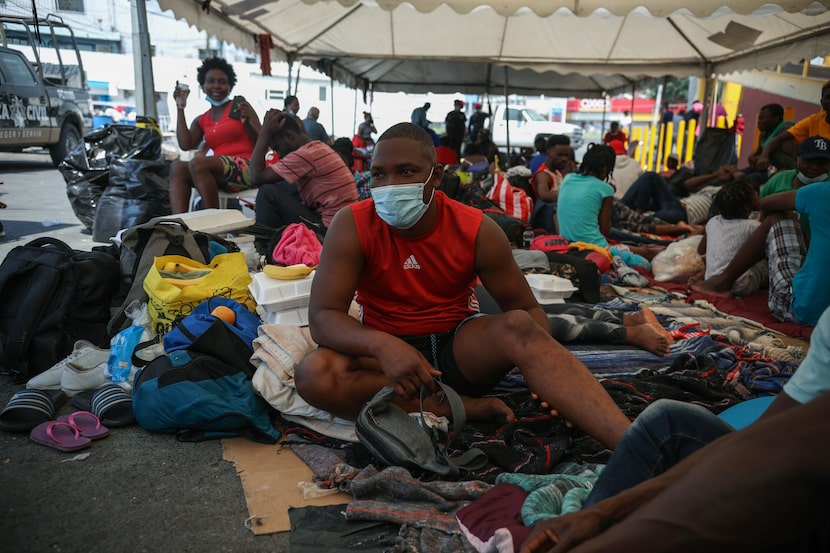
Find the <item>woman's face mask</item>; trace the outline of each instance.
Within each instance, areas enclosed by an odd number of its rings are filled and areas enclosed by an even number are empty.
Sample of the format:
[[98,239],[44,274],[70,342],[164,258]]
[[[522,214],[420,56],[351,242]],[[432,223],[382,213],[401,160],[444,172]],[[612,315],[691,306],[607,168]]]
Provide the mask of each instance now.
[[221,100],[215,100],[209,96],[206,96],[206,101],[207,101],[213,106],[220,106],[225,104],[230,101],[230,97],[228,96]]
[[413,227],[425,214],[434,195],[434,188],[428,202],[424,203],[423,196],[425,187],[434,173],[434,166],[427,179],[421,183],[387,185],[372,189],[372,195],[375,209],[379,217],[391,226],[403,230]]

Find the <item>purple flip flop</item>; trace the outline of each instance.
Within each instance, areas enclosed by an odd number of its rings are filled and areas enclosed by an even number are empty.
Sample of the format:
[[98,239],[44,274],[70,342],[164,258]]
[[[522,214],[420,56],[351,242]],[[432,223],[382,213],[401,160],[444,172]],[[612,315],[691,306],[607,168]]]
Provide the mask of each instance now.
[[67,423],[55,421],[48,421],[40,424],[33,429],[30,434],[30,439],[35,442],[65,452],[70,452],[79,450],[90,446],[91,440],[80,435],[80,431],[75,427]]
[[92,413],[87,411],[77,411],[67,415],[63,415],[58,417],[57,421],[66,423],[77,429],[82,437],[88,438],[94,440],[103,438],[109,436],[109,429],[102,425],[98,417]]

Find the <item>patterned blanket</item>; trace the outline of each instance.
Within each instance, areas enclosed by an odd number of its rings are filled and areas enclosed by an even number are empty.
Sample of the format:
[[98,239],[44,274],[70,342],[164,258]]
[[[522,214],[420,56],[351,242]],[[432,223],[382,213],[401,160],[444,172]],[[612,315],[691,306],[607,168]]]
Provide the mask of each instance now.
[[[492,393],[505,400],[520,419],[512,425],[468,424],[452,443],[453,450],[479,447],[488,453],[489,465],[457,482],[436,483],[394,467],[378,471],[363,445],[324,438],[300,427],[285,430],[293,449],[313,469],[317,483],[350,491],[356,499],[346,510],[347,519],[392,522],[402,525],[394,551],[471,551],[453,514],[479,496],[507,474],[547,474],[562,462],[605,463],[610,452],[591,438],[538,411],[520,374],[511,372]],[[663,326],[670,331],[684,327],[695,335],[677,338],[668,357],[662,358],[634,347],[599,344],[570,344],[566,347],[589,367],[622,410],[633,419],[650,403],[664,397],[699,404],[716,413],[745,399],[779,392],[805,354],[804,348],[785,344],[776,332],[750,319],[724,313],[706,301],[688,302],[679,294],[657,290],[614,287],[610,290],[618,295],[595,307],[603,309],[634,311],[646,304],[655,313]]]

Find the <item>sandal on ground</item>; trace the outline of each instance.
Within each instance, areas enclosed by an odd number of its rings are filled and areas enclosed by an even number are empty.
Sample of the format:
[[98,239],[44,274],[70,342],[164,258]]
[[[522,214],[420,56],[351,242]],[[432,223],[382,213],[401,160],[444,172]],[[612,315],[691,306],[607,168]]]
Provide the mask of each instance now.
[[13,395],[0,415],[0,429],[11,432],[28,432],[40,424],[52,420],[59,407],[66,401],[67,397],[61,390],[49,390],[23,389]]
[[131,394],[126,393],[118,384],[110,383],[98,389],[82,392],[74,396],[72,400],[72,405],[79,409],[90,412],[96,416],[102,424],[109,428],[120,427],[135,423]]
[[78,411],[58,417],[57,421],[67,423],[78,430],[81,436],[94,440],[103,438],[109,436],[109,429],[102,425],[98,417],[92,413],[87,411]]
[[81,436],[79,430],[68,423],[55,421],[50,421],[42,423],[34,428],[30,434],[30,439],[35,442],[65,452],[70,452],[75,451],[89,447],[91,443],[91,439]]

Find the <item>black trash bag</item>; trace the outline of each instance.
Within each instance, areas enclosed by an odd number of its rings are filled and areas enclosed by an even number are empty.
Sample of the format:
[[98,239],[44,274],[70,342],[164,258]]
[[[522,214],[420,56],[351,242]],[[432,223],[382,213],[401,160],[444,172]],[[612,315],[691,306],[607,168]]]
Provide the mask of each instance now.
[[105,163],[100,163],[101,167],[92,167],[86,153],[90,144],[84,140],[75,145],[67,154],[66,158],[59,164],[58,168],[66,183],[66,190],[69,201],[75,215],[87,229],[92,229],[98,203],[108,183],[108,168]]
[[94,130],[86,135],[85,140],[94,146],[88,157],[93,160],[104,157],[107,162],[117,158],[129,158],[151,160],[158,160],[161,155],[162,136],[153,129],[130,125],[106,125]]
[[703,175],[716,172],[725,165],[737,165],[737,158],[735,134],[728,129],[707,127],[702,132],[699,140],[695,147],[693,157],[695,175]]
[[155,217],[171,215],[169,200],[169,181],[170,163],[162,160],[129,159],[113,159],[109,167],[109,183],[98,203],[98,208],[95,215],[93,229],[93,240],[97,242],[106,242],[120,230],[144,223]]
[[159,160],[161,152],[161,136],[153,130],[129,125],[105,125],[87,133],[83,141],[71,149],[58,168],[67,184],[67,195],[76,217],[89,229],[93,229],[97,209],[101,198],[109,183],[109,167],[113,160],[126,158],[152,160]]

